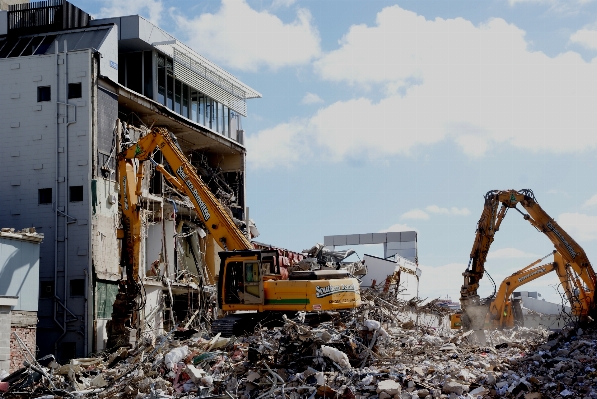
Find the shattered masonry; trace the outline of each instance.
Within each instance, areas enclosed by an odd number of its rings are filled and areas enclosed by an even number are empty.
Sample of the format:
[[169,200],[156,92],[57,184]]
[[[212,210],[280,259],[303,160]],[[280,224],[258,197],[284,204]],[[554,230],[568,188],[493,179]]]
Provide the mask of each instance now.
[[258,329],[247,336],[226,338],[211,334],[201,324],[195,329],[176,329],[167,334],[144,337],[133,349],[121,348],[116,352],[92,358],[74,359],[64,366],[49,358],[4,377],[15,397],[41,397],[45,395],[106,398],[115,397],[160,398],[300,398],[391,399],[438,398],[597,398],[597,373],[594,361],[597,351],[597,331],[590,329],[567,328],[556,334],[542,328],[487,332],[487,346],[480,346],[469,332],[415,325],[408,313],[424,313],[440,318],[446,316],[445,311],[431,303],[424,307],[397,299],[391,294],[367,289],[362,295],[366,302],[359,309],[338,315],[332,320],[309,326],[298,319],[287,319],[282,327]]

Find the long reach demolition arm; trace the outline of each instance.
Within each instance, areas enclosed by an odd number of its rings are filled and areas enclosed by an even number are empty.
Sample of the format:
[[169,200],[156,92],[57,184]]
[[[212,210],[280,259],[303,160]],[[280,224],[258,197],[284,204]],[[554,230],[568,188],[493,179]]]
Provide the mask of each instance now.
[[[566,267],[566,277],[560,277],[565,292],[570,302],[574,314],[582,317],[588,315],[594,308],[594,296],[597,279],[594,271],[582,247],[539,206],[531,189],[520,190],[490,191],[485,195],[485,202],[482,214],[478,222],[475,240],[471,251],[469,264],[464,274],[464,283],[461,289],[461,304],[465,313],[472,319],[473,308],[483,305],[477,292],[481,278],[485,272],[485,264],[489,249],[508,209],[513,208],[523,215],[524,219],[549,238]],[[527,211],[527,215],[516,207],[519,203]]]

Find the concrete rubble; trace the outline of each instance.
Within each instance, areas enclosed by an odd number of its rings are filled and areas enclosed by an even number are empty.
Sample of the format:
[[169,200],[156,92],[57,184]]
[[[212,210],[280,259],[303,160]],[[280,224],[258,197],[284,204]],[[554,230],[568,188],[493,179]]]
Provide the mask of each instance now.
[[[256,329],[252,335],[226,338],[210,334],[207,329],[176,329],[163,336],[143,338],[134,348],[123,348],[95,357],[71,360],[69,364],[58,364],[51,356],[26,363],[24,368],[2,379],[0,386],[4,397],[83,398],[236,398],[249,399],[276,398],[408,399],[423,398],[597,398],[597,374],[595,360],[597,353],[597,332],[590,328],[567,328],[556,334],[544,329],[521,328],[499,331],[486,331],[486,346],[480,346],[469,332],[436,328],[414,323],[403,315],[414,305],[379,292],[365,291],[363,305],[357,310],[335,315],[329,320],[315,324],[301,314],[292,319],[285,317],[282,327]],[[419,308],[414,310],[429,312],[429,309]]]

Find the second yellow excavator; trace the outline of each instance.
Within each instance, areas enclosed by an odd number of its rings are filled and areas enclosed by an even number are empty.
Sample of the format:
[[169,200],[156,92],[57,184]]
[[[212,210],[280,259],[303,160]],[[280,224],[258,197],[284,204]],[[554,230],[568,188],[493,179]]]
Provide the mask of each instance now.
[[[554,263],[553,267],[557,272],[564,291],[572,309],[573,314],[583,319],[595,310],[595,290],[597,283],[597,278],[589,260],[581,246],[553,219],[540,207],[532,191],[526,189],[520,190],[489,191],[485,196],[485,205],[477,226],[476,236],[471,252],[469,264],[463,275],[464,283],[461,289],[462,327],[479,331],[483,328],[488,310],[487,301],[482,300],[477,293],[479,283],[485,272],[484,265],[491,245],[503,219],[510,208],[520,212],[526,220],[540,232],[546,235],[555,246]],[[517,273],[523,273],[509,282],[511,286],[517,278],[523,283],[544,274],[542,266],[531,270],[532,264]],[[502,311],[509,297],[503,293],[495,298],[500,298],[495,304],[493,312]],[[519,203],[528,213],[524,213],[516,207]],[[504,291],[508,291],[508,280]]]
[[[562,282],[567,280],[567,272],[564,260],[561,254],[554,250],[553,252],[544,257],[537,260],[503,280],[501,284],[489,306],[489,310],[486,321],[486,327],[493,328],[511,328],[523,322],[522,315],[517,313],[522,311],[513,305],[512,295],[517,288],[532,281],[555,271]],[[550,263],[540,264],[543,260],[553,255],[554,261]]]

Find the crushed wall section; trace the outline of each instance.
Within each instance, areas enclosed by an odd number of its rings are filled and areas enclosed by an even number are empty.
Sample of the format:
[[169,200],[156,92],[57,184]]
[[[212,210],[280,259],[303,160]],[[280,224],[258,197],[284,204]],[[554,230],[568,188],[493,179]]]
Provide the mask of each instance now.
[[11,317],[10,362],[10,373],[22,367],[25,361],[30,361],[30,357],[26,353],[25,349],[20,346],[13,333],[16,333],[28,350],[35,356],[37,352],[36,348],[36,336],[37,330],[36,326],[37,322],[37,313],[35,312],[13,311]]
[[96,144],[94,150],[97,162],[96,169],[96,194],[97,202],[92,220],[92,235],[91,239],[92,251],[92,259],[95,275],[98,279],[115,281],[119,279],[121,274],[119,266],[120,254],[120,244],[117,238],[117,229],[119,224],[118,207],[118,184],[116,180],[116,159],[117,153],[115,137],[115,128],[118,115],[118,100],[117,95],[103,87],[99,86],[97,90],[96,122],[94,134]]

